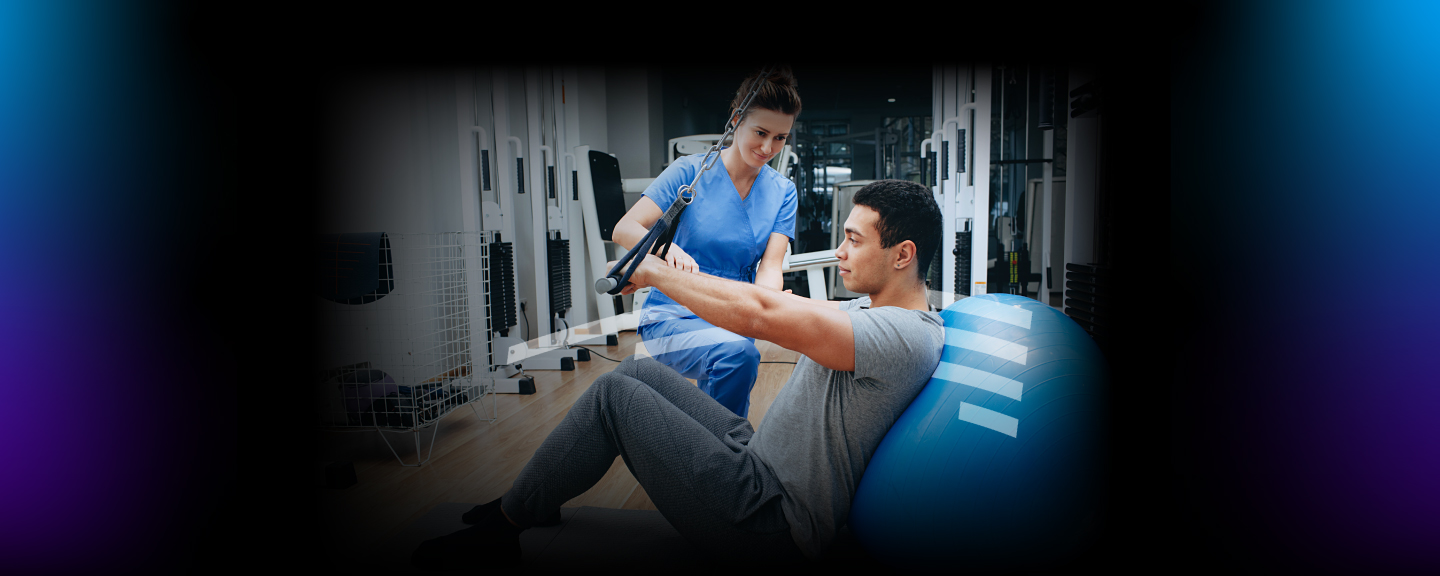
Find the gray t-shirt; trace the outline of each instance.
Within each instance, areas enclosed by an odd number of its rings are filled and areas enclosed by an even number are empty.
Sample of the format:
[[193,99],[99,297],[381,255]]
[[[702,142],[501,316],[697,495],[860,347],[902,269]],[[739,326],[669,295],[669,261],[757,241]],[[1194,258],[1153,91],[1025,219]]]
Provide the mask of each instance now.
[[809,557],[818,559],[832,542],[839,527],[846,522],[853,497],[870,458],[890,428],[926,384],[939,363],[943,342],[943,323],[938,313],[887,307],[869,309],[869,296],[843,303],[840,309],[850,314],[855,342],[855,372],[841,372],[828,369],[803,356],[766,414],[762,424],[748,445],[778,476],[787,494],[781,505],[797,546]]

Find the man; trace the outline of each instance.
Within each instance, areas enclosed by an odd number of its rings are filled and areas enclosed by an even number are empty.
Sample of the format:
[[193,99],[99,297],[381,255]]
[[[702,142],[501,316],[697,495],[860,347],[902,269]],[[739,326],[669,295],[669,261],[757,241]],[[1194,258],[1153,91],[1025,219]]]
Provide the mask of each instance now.
[[683,271],[650,254],[633,275],[625,293],[653,285],[713,325],[749,337],[768,340],[803,355],[767,413],[760,432],[667,367],[651,359],[627,359],[617,369],[598,378],[544,442],[504,496],[465,515],[473,527],[423,543],[412,555],[414,565],[437,570],[519,562],[518,534],[527,527],[554,522],[561,505],[594,485],[620,455],[661,513],[688,540],[721,560],[757,560],[771,563],[821,557],[844,522],[867,462],[888,430],[923,387],[938,364],[943,343],[942,321],[927,305],[924,275],[940,239],[941,215],[928,189],[911,181],[885,180],[868,185],[854,195],[854,208],[845,224],[846,238],[836,252],[845,288],[868,296],[846,302],[821,302],[743,283]]

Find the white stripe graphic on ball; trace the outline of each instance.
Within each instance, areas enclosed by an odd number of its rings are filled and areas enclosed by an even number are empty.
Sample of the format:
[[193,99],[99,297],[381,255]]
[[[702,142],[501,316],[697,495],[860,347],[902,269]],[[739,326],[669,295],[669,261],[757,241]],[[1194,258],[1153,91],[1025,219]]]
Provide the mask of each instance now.
[[1018,419],[972,404],[961,402],[957,419],[976,424],[989,429],[1006,434],[1014,438],[1018,438]]
[[1008,397],[1017,401],[1021,400],[1023,383],[987,372],[942,361],[937,367],[934,377],[944,380],[970,386]]
[[1026,364],[1028,348],[1025,346],[973,332],[946,327],[945,344],[985,354],[1022,365]]

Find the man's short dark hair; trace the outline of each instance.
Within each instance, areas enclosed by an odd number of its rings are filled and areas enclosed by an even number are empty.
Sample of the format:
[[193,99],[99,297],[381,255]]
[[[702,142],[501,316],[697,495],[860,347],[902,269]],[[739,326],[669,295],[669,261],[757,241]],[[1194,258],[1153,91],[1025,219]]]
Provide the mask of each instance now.
[[877,212],[879,217],[877,224],[882,249],[888,248],[910,239],[916,246],[916,272],[924,280],[935,250],[939,247],[942,234],[942,214],[930,190],[920,184],[911,181],[891,179],[877,181],[863,187],[855,195],[852,201],[854,205],[867,207]]

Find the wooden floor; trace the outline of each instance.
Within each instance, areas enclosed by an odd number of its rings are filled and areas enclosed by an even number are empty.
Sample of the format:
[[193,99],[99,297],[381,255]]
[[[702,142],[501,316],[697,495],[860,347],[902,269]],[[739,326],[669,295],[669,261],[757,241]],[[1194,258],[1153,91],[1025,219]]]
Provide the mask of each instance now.
[[[527,371],[535,378],[536,392],[531,395],[502,394],[493,396],[496,419],[488,422],[491,405],[477,404],[486,420],[479,419],[470,407],[461,407],[441,421],[429,461],[420,467],[403,467],[376,431],[321,433],[316,449],[316,463],[353,461],[359,483],[346,489],[317,488],[320,527],[326,541],[326,557],[340,563],[363,559],[376,543],[388,538],[442,502],[485,503],[501,496],[550,431],[560,423],[575,400],[601,375],[613,369],[617,364],[593,355],[589,362],[578,362],[574,371]],[[598,485],[567,503],[567,507],[591,506],[630,509],[654,509],[654,505],[619,458]],[[758,379],[751,395],[750,421],[758,429],[769,406],[793,370],[793,364],[760,364]],[[621,332],[618,347],[590,347],[603,355],[618,360],[644,349],[635,332]],[[417,462],[414,434],[386,432],[385,436],[407,464]],[[756,342],[764,362],[795,362],[799,354],[765,341]],[[429,453],[432,428],[421,432],[421,456]]]

